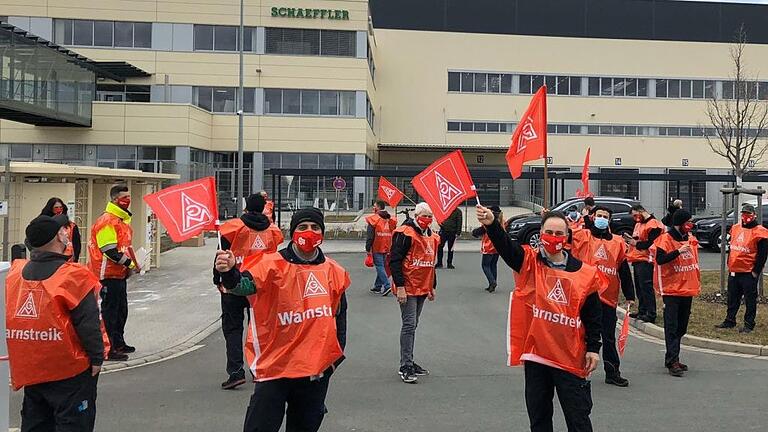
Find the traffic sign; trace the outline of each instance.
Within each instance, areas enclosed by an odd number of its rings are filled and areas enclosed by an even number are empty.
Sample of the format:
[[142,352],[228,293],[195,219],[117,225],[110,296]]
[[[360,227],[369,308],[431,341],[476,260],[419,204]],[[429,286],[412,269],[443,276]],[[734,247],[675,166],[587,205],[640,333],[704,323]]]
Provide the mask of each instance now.
[[343,178],[339,177],[337,177],[333,182],[333,187],[338,191],[344,190],[346,187],[346,182]]

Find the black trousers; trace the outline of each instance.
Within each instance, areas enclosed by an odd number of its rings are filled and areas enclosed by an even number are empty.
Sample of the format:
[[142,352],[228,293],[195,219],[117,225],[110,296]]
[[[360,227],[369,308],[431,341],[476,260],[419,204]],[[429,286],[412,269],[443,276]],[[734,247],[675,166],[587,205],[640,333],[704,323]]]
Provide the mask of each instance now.
[[665,365],[668,367],[679,361],[681,341],[687,331],[692,305],[692,297],[667,296],[663,296],[664,308],[664,324],[666,348]]
[[443,260],[443,250],[446,243],[448,247],[447,260],[447,264],[448,266],[452,265],[453,261],[454,251],[454,246],[456,239],[457,233],[450,233],[441,231],[439,234],[440,238],[440,242],[437,253],[437,264],[442,266]]
[[222,325],[222,329],[225,340],[227,361],[226,370],[227,374],[244,373],[243,367],[244,363],[243,356],[243,338],[245,314],[249,307],[249,303],[246,297],[221,293]]
[[101,297],[102,301],[101,306],[102,315],[107,333],[110,341],[112,350],[120,348],[126,345],[124,338],[124,331],[128,316],[127,286],[126,279],[105,279],[101,281],[103,287],[101,291]]
[[286,420],[286,432],[314,432],[318,431],[325,415],[325,400],[328,389],[330,376],[326,374],[323,378],[311,382],[309,378],[285,379],[279,379],[262,382],[257,382],[247,410],[243,432],[279,432],[284,416]]
[[637,262],[632,264],[633,268],[634,281],[636,289],[636,294],[638,301],[638,314],[647,316],[653,320],[657,319],[656,304],[656,299],[653,284],[653,264],[648,262]]
[[592,408],[591,386],[590,382],[565,371],[530,361],[526,361],[524,366],[525,374],[525,394],[527,410],[530,422],[530,428],[532,432],[553,432],[553,403],[554,391],[557,390],[557,395],[565,417],[568,432],[589,432],[593,430],[589,416]]
[[619,374],[620,370],[620,359],[616,344],[616,331],[617,317],[616,308],[609,306],[601,302],[602,310],[602,338],[603,342],[602,349],[602,354],[605,372],[607,376],[613,376]]
[[736,325],[736,318],[743,296],[746,309],[744,317],[744,324],[746,328],[754,329],[757,310],[758,279],[753,277],[751,273],[736,273],[735,276],[730,276],[728,280],[727,314],[725,322]]
[[21,413],[21,432],[90,432],[94,430],[96,414],[96,401],[98,376],[92,377],[90,366],[85,372],[68,379],[24,387],[24,395]]
[[497,282],[498,262],[499,258],[499,254],[482,254],[482,259],[481,263],[482,269],[489,283],[489,284]]

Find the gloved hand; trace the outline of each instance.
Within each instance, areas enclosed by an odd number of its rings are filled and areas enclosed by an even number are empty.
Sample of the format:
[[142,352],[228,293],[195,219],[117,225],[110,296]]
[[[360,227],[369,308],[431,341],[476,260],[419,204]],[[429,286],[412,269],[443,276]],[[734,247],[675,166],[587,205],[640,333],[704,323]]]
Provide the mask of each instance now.
[[372,254],[368,253],[370,254],[367,254],[365,260],[364,259],[364,264],[365,266],[370,268],[374,266],[374,263]]

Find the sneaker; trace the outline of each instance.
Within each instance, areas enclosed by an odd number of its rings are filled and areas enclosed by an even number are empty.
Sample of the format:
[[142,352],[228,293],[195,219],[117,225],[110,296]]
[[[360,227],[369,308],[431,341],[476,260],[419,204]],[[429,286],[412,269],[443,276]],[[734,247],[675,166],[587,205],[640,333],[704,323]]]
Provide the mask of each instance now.
[[246,383],[245,374],[241,371],[243,373],[235,373],[229,376],[229,378],[225,382],[221,383],[221,388],[227,390],[234,389],[237,387]]
[[436,269],[440,269],[444,267],[443,266],[441,263],[437,263],[435,266]]
[[370,289],[370,292],[374,294],[381,294],[382,292],[380,287],[374,287]]
[[745,326],[739,329],[739,333],[745,334],[749,334],[749,333],[753,332],[753,329]]
[[110,352],[109,352],[106,360],[111,361],[125,361],[129,359],[129,357],[126,353],[116,350],[110,350]]
[[427,370],[420,366],[414,362],[413,366],[413,370],[416,375],[419,376],[426,376],[430,374],[429,370]]
[[674,363],[668,367],[668,371],[671,376],[678,377],[683,377],[685,372],[682,368],[679,363]]
[[635,319],[639,318],[640,316],[639,312],[633,312],[629,314],[629,317]]
[[726,329],[735,328],[736,326],[736,324],[725,321],[713,327],[720,329]]
[[677,363],[677,364],[682,370],[687,372],[689,369],[688,365],[678,362]]
[[617,374],[607,375],[606,375],[605,379],[605,383],[608,384],[614,385],[620,387],[628,387],[629,385],[629,381],[621,376],[618,372]]
[[414,371],[414,367],[402,366],[398,372],[401,379],[405,383],[414,384],[412,383],[417,383],[418,378]]
[[496,286],[497,288],[497,284],[498,283],[494,282],[490,284],[489,285],[485,290],[490,293],[491,293],[495,292]]
[[392,288],[390,287],[386,288],[381,292],[382,297],[386,297],[387,296],[392,292]]
[[653,318],[646,315],[641,315],[637,318],[641,321],[648,323],[655,324],[656,322],[656,318]]
[[456,267],[451,264],[450,264],[445,268],[450,269],[456,269],[454,268]]
[[116,348],[116,351],[127,354],[134,353],[136,350],[136,348],[132,346],[126,345],[124,345],[121,347]]

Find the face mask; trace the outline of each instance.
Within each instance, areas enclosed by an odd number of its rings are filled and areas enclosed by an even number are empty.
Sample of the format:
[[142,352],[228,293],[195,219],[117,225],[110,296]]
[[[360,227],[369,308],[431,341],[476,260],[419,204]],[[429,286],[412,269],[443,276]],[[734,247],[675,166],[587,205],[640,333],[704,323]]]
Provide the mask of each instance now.
[[567,240],[567,236],[557,236],[545,233],[541,235],[541,245],[548,254],[553,255],[557,253],[562,250]]
[[579,216],[579,213],[575,211],[571,211],[573,212],[569,212],[568,217],[571,221],[575,221],[578,220]]
[[293,238],[292,238],[298,249],[305,253],[310,253],[314,251],[323,241],[323,234],[315,232],[311,230],[305,231],[298,231],[294,232]]
[[604,218],[600,217],[602,218],[595,218],[594,222],[594,226],[598,229],[603,230],[607,229],[609,227],[609,223],[608,219]]
[[643,219],[642,215],[638,214],[633,216],[633,219],[636,223],[640,223],[644,220]]
[[747,213],[742,213],[741,217],[742,223],[746,225],[751,223],[756,219],[756,215]]
[[684,223],[680,228],[681,233],[686,234],[692,231],[694,227],[694,225],[691,221]]
[[421,216],[417,216],[416,221],[417,225],[423,230],[427,229],[431,224],[433,219],[432,217]]
[[118,200],[117,201],[117,205],[124,210],[127,210],[131,203],[131,198],[129,197],[125,197],[127,198],[122,198]]
[[53,208],[53,214],[55,215],[59,215],[63,213],[63,208],[61,207],[55,207],[57,208]]

